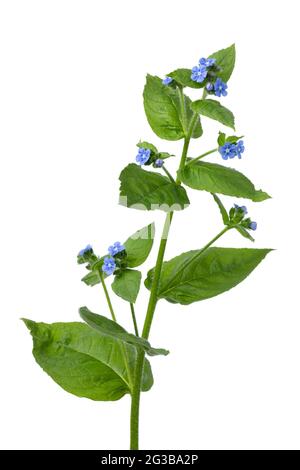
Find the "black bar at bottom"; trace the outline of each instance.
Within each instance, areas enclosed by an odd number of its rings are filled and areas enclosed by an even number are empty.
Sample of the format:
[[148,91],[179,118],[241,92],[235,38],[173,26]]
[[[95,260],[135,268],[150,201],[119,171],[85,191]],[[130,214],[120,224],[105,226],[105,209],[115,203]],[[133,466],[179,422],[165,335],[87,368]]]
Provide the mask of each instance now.
[[39,466],[45,461],[48,465],[60,465],[65,461],[69,468],[70,464],[83,465],[85,469],[90,465],[97,465],[93,468],[104,468],[110,465],[117,465],[127,468],[139,468],[143,465],[174,465],[172,466],[184,465],[193,466],[206,463],[210,465],[219,463],[223,465],[228,464],[232,465],[237,464],[240,466],[252,464],[254,465],[261,464],[263,460],[267,458],[269,466],[274,456],[276,465],[281,465],[287,466],[288,452],[293,454],[293,463],[295,460],[295,451],[265,450],[206,450],[178,450],[174,451],[166,450],[133,451],[111,450],[105,451],[101,450],[14,450],[5,450],[1,452],[3,457],[8,460],[10,464],[16,462],[33,466],[36,464]]

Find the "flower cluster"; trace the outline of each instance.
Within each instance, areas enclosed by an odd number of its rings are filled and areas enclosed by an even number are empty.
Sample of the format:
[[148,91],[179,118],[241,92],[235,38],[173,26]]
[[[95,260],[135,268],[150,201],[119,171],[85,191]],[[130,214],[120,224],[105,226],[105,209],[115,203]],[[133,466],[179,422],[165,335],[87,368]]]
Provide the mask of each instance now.
[[151,149],[139,148],[138,153],[136,157],[136,161],[140,166],[144,165],[149,161],[151,154]]
[[207,58],[201,58],[199,61],[198,65],[192,68],[191,75],[191,79],[196,82],[198,83],[202,83],[206,78],[208,74],[211,67],[215,65],[216,59],[211,58],[205,59]]
[[208,81],[205,88],[208,93],[213,94],[219,97],[228,95],[227,89],[228,87],[226,83],[221,80],[221,78],[217,77],[217,74],[220,69],[216,64],[216,59],[212,58],[201,58],[197,66],[193,67],[191,71],[191,79],[197,83],[201,83],[208,78]]
[[235,225],[239,223],[242,227],[255,231],[257,228],[257,222],[253,221],[249,218],[244,219],[246,218],[245,217],[248,213],[246,206],[240,206],[234,203],[234,207],[230,209],[229,215],[230,217],[230,222]]
[[117,241],[112,245],[108,247],[108,252],[110,256],[106,256],[104,259],[102,267],[102,271],[108,276],[114,273],[114,272],[117,268],[119,264],[119,258],[121,258],[126,254],[125,247],[124,245]]
[[164,153],[159,153],[156,148],[153,146],[151,146],[155,149],[151,150],[150,148],[139,147],[138,153],[136,157],[136,161],[140,166],[145,165],[153,165],[154,168],[161,168],[164,164],[164,159],[160,157],[163,156],[165,157],[163,158],[167,158],[171,155]]
[[230,142],[226,142],[224,145],[219,147],[219,151],[223,159],[226,160],[229,158],[233,158],[237,156],[240,160],[242,153],[243,153],[245,149],[243,140],[241,140],[235,143]]

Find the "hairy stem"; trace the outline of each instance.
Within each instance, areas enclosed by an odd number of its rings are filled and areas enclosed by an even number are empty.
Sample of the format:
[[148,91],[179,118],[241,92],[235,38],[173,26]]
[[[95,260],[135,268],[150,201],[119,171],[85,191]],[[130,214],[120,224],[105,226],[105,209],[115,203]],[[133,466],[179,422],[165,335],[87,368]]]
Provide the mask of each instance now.
[[[130,369],[129,362],[128,352],[123,342],[121,342],[121,348],[124,361],[126,369],[128,380],[128,384],[130,389],[132,389],[133,385],[133,381],[132,374]],[[114,322],[118,322],[117,321],[112,304],[109,294],[107,289],[102,271],[99,268],[99,274],[106,299],[111,315],[112,318]]]
[[135,334],[137,336],[139,336],[139,334],[137,322],[135,314],[134,305],[133,303],[130,303],[130,306],[131,314],[133,322]]
[[209,151],[208,151],[201,155],[188,161],[185,166],[189,166],[193,164],[199,160],[205,157],[206,156],[216,152],[217,150],[218,152],[218,148],[214,148],[216,149],[213,149]]
[[175,183],[175,181],[171,174],[170,173],[166,168],[165,166],[162,166],[162,169],[164,172],[168,177],[172,183]]
[[99,274],[100,276],[101,282],[104,292],[106,299],[110,312],[112,318],[115,322],[117,321],[116,318],[112,304],[110,298],[105,282],[103,274],[101,270],[99,270]]
[[187,134],[187,123],[186,114],[185,99],[183,91],[184,90],[180,87],[177,88],[177,89],[179,97],[181,113],[182,121],[182,126],[185,134]]
[[[170,228],[173,216],[173,212],[169,212],[166,217],[162,234],[155,267],[153,280],[149,300],[146,316],[142,333],[142,337],[148,339],[157,302],[157,295],[166,246]],[[131,402],[130,437],[130,450],[138,450],[139,446],[139,411],[140,401],[141,383],[144,365],[145,351],[139,350],[137,356]],[[189,145],[193,131],[198,116],[195,112],[190,123],[190,125],[185,138],[179,166],[179,171],[185,166]],[[186,123],[186,114],[183,91],[179,88],[181,103],[183,104],[182,111],[184,113],[183,118],[183,122]],[[177,175],[176,183],[181,184],[180,178]]]

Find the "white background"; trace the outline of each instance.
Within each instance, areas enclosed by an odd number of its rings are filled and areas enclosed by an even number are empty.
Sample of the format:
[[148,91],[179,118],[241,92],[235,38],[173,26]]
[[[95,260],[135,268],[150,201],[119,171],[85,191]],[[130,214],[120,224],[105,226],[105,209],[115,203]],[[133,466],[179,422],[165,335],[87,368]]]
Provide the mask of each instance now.
[[[87,305],[93,310],[106,315],[107,310],[100,287],[88,288],[79,281],[85,271],[76,264],[76,253],[87,243],[92,243],[96,252],[103,253],[111,242],[124,240],[137,229],[154,220],[160,233],[164,214],[128,210],[118,205],[118,176],[122,168],[134,159],[139,138],[154,142],[163,151],[181,152],[181,142],[162,142],[152,133],[143,114],[142,93],[146,73],[162,75],[177,67],[193,67],[199,58],[236,42],[237,60],[228,95],[222,102],[236,114],[237,134],[245,134],[246,151],[242,159],[229,162],[274,197],[260,204],[247,202],[250,216],[257,221],[256,246],[276,248],[245,282],[222,296],[186,307],[160,302],[156,313],[151,338],[153,345],[171,349],[169,357],[152,359],[155,383],[151,393],[143,394],[141,413],[141,447],[151,449],[260,449],[299,448],[300,390],[299,367],[299,199],[299,84],[298,17],[296,1],[140,1],[6,1],[0,3],[0,39],[1,273],[1,447],[7,449],[123,449],[128,447],[129,397],[114,403],[98,403],[66,394],[35,363],[31,354],[31,338],[19,318],[23,316],[45,322],[78,320],[78,306]],[[167,252],[167,259],[188,249],[199,248],[220,230],[221,222],[217,208],[208,195],[190,190],[191,207],[175,216]],[[205,137],[192,145],[190,155],[195,156],[215,146],[216,134],[222,128],[213,121],[204,120]],[[129,308],[119,298],[113,298],[119,321],[129,328]],[[225,246],[248,246],[252,243],[231,232],[219,243]],[[143,287],[137,306],[140,325],[144,315],[148,292]],[[154,266],[157,242],[144,270]],[[225,198],[228,209],[233,200]]]

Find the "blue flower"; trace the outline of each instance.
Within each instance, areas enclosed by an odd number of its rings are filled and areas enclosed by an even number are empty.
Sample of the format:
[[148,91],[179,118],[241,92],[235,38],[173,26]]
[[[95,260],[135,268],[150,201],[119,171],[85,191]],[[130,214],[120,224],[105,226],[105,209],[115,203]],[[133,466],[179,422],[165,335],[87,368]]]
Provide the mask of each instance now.
[[209,82],[208,84],[207,82],[206,89],[207,91],[211,91],[215,88],[214,87],[213,83]]
[[196,82],[198,83],[202,83],[205,79],[207,75],[207,70],[205,66],[196,66],[192,68],[191,79]]
[[139,149],[138,153],[136,157],[136,161],[139,165],[143,165],[149,160],[151,153],[150,149],[140,148]]
[[93,249],[91,245],[89,243],[86,247],[81,250],[80,251],[78,254],[78,256],[84,256],[86,253],[94,251],[93,250]]
[[111,256],[115,256],[116,254],[125,250],[125,246],[121,244],[121,243],[117,241],[113,245],[109,246],[108,251]]
[[202,57],[199,61],[199,65],[202,66],[209,67],[215,64],[216,60],[217,59],[211,58],[207,58],[209,59],[203,58]]
[[164,160],[162,159],[157,159],[156,161],[155,159],[154,166],[157,168],[161,168],[164,164]]
[[236,155],[236,145],[229,142],[228,142],[223,145],[224,146],[219,147],[219,151],[223,159],[226,160],[229,158],[234,158]]
[[226,83],[224,82],[219,78],[218,77],[214,85],[214,87],[215,95],[219,97],[223,96],[227,96],[227,91],[226,91],[228,87]]
[[116,268],[116,264],[114,258],[112,257],[105,257],[104,260],[104,262],[102,266],[102,271],[109,276],[110,275],[114,272]]
[[240,206],[236,204],[234,204],[235,209],[238,210],[242,210],[245,216],[248,212],[246,206]]
[[249,229],[253,230],[254,232],[257,228],[257,222],[253,221],[251,221],[249,225]]
[[245,149],[243,140],[241,140],[237,142],[236,147],[236,153],[239,159],[241,158],[241,154],[243,153]]
[[164,85],[168,85],[174,80],[170,77],[167,76],[162,80],[162,84]]

